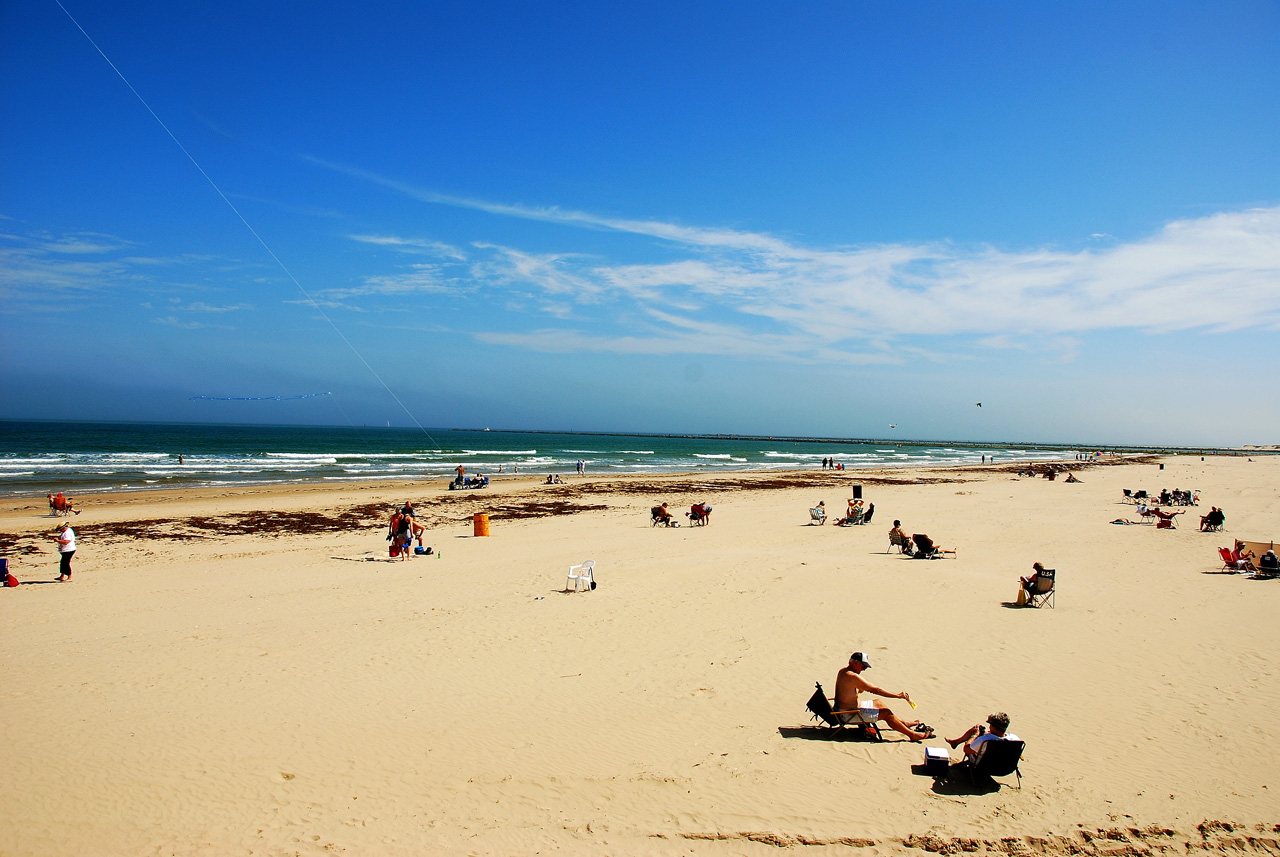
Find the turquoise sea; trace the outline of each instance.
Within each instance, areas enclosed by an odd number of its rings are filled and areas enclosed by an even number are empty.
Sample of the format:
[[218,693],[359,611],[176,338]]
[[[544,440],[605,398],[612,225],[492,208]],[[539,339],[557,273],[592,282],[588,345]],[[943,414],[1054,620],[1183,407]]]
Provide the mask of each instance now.
[[174,424],[0,421],[0,495],[40,495],[60,491],[71,496],[86,492],[261,483],[447,479],[462,465],[471,473],[503,473],[573,474],[577,460],[584,461],[588,475],[819,468],[823,458],[831,458],[849,468],[979,462],[984,454],[1005,461],[1072,457],[1077,450],[1061,446],[923,443],[880,440],[520,432],[479,430]]

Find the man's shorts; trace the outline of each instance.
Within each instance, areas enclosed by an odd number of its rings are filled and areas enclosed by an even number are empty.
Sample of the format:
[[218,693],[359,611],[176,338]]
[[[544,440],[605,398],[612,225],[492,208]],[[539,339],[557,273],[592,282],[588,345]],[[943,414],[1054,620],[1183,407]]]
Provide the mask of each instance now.
[[841,722],[848,725],[852,725],[873,723],[878,721],[880,708],[872,705],[870,706],[864,706],[855,711],[839,712],[834,714]]

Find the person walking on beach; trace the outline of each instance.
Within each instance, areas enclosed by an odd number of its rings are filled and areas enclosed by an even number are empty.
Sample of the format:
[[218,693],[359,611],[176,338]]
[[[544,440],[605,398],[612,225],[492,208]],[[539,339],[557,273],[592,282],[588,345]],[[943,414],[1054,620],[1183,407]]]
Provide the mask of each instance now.
[[862,703],[859,698],[859,692],[874,693],[911,702],[908,692],[893,693],[871,684],[860,675],[871,666],[864,652],[855,652],[850,657],[849,664],[838,672],[835,688],[835,710],[841,712],[840,717],[850,724],[882,721],[914,742],[918,742],[934,737],[933,729],[919,721],[905,722],[898,717],[879,699],[870,699]]
[[70,581],[72,574],[72,559],[76,550],[75,533],[68,522],[63,522],[58,529],[56,540],[59,546],[60,558],[60,571],[59,582]]

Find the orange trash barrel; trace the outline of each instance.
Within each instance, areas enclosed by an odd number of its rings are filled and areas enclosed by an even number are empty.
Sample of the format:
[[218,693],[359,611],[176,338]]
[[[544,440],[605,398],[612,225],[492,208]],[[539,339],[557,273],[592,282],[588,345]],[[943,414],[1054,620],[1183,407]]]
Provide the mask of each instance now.
[[489,518],[487,513],[478,512],[473,515],[473,535],[476,537],[489,536]]

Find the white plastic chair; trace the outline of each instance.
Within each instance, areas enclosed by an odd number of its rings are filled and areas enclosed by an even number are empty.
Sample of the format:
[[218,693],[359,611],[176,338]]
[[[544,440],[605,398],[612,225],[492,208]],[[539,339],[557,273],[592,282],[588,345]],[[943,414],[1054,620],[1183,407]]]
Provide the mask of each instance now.
[[571,585],[576,593],[582,589],[589,590],[595,587],[593,573],[595,564],[595,560],[588,560],[570,567],[565,589],[567,592]]

